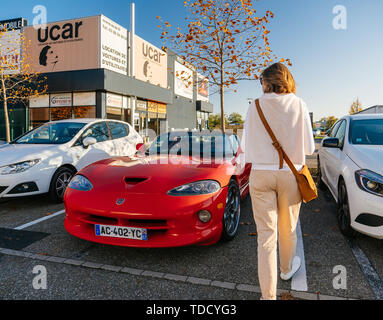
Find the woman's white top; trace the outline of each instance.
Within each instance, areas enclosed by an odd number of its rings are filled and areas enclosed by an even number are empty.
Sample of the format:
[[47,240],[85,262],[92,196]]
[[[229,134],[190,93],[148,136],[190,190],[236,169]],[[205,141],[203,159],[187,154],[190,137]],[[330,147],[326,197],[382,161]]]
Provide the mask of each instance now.
[[[262,95],[259,99],[261,108],[273,132],[283,149],[297,169],[300,170],[305,163],[305,156],[314,154],[315,148],[315,144],[310,116],[305,102],[294,94],[284,94],[268,93]],[[241,141],[241,147],[244,154],[244,162],[252,164],[252,170],[279,170],[279,156],[277,151],[272,144],[271,138],[267,132],[258,114],[255,102],[254,100],[249,107],[245,121],[243,135]],[[284,166],[282,170],[291,170],[284,160]]]

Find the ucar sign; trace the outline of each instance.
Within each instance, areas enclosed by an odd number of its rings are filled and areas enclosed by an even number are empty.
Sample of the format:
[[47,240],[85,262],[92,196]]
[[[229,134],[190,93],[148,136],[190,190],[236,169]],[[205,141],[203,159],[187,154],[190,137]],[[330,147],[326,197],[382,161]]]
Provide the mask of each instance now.
[[27,40],[31,42],[28,49],[30,58],[32,59],[31,64],[34,71],[44,73],[62,71],[98,68],[99,62],[98,52],[99,50],[99,16],[52,23],[42,26],[32,26],[24,28],[24,33]]
[[92,17],[57,22],[39,26],[32,26],[24,28],[25,37],[30,43],[28,50],[32,61],[30,62],[34,71],[44,73],[63,71],[105,68],[123,74],[127,75],[127,30],[105,17],[101,15]]
[[137,36],[135,36],[135,77],[140,80],[165,88],[169,87],[168,86],[167,79],[167,54],[163,51]]

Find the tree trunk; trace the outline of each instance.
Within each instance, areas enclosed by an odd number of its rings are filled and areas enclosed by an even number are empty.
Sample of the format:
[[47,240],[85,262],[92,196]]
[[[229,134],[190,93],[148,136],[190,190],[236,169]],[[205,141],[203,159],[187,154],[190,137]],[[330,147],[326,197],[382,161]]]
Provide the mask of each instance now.
[[220,85],[220,96],[221,114],[221,124],[222,132],[225,133],[225,121],[224,104],[224,86],[222,85]]
[[7,101],[5,98],[4,103],[4,109],[5,121],[6,137],[6,142],[9,143],[11,139],[10,138],[10,127],[8,111],[7,105]]
[[222,132],[225,133],[225,122],[224,103],[224,66],[222,60],[223,62],[223,55],[221,51],[221,60],[220,81],[220,97],[221,115],[221,124]]
[[2,79],[2,89],[3,95],[4,113],[5,120],[6,138],[6,142],[10,143],[10,127],[8,111],[7,102],[6,88],[5,87],[4,79]]

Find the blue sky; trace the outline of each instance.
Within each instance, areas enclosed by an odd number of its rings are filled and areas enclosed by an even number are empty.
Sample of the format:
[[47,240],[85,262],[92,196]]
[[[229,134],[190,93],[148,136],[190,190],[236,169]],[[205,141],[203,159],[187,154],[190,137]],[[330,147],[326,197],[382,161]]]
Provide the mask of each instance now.
[[[314,115],[314,119],[332,115],[339,117],[347,113],[352,102],[358,97],[365,108],[378,104],[383,104],[383,0],[259,0],[254,3],[259,15],[269,9],[276,15],[269,25],[271,49],[279,57],[290,58],[293,64],[291,70],[297,82],[297,95],[303,98]],[[43,5],[47,8],[48,22],[74,18],[102,14],[129,29],[130,23],[130,1],[108,0],[90,0],[42,1],[20,0],[15,3],[9,1],[1,3],[0,20],[23,16],[31,24],[34,16],[32,10],[35,5]],[[186,12],[183,5],[183,0],[135,0],[136,8],[136,34],[157,46],[161,46],[160,33],[158,26],[157,15],[172,23],[174,27],[183,25]],[[261,95],[261,88],[258,82],[249,81],[240,83],[237,93],[231,92],[225,95],[225,113],[238,112],[244,115],[248,107],[247,98]],[[347,30],[337,30],[333,29],[333,7],[342,4],[347,10]],[[213,95],[210,100],[214,105],[214,111],[219,112],[219,95]]]

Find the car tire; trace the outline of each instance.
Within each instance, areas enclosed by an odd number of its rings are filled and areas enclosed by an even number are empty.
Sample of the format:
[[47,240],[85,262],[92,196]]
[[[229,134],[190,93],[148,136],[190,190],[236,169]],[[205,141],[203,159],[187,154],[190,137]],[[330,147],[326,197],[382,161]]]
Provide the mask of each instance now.
[[237,182],[235,179],[231,179],[228,186],[226,201],[225,209],[223,219],[223,226],[221,238],[222,241],[230,241],[234,239],[237,233],[240,220],[240,208],[241,196],[239,187]]
[[357,233],[351,226],[351,220],[349,206],[348,196],[346,186],[344,182],[345,181],[341,181],[339,185],[338,194],[338,209],[337,214],[338,226],[340,230],[343,235],[349,238],[353,238],[355,237]]
[[327,188],[326,184],[323,182],[322,178],[322,174],[321,170],[320,161],[319,155],[318,154],[317,163],[317,182],[316,180],[317,185],[320,190],[325,191]]
[[62,203],[65,191],[75,173],[76,172],[72,169],[67,167],[62,167],[57,170],[53,176],[50,184],[49,195],[49,196],[52,201],[53,202],[58,203]]

